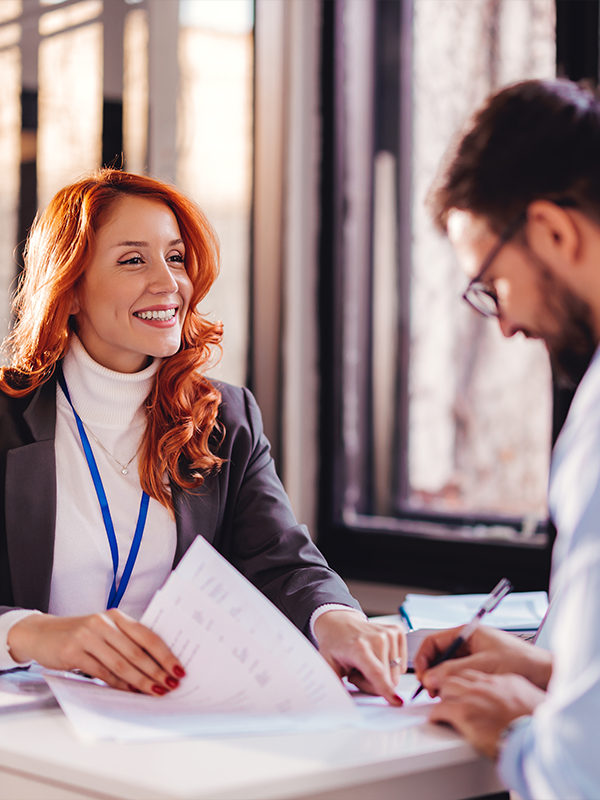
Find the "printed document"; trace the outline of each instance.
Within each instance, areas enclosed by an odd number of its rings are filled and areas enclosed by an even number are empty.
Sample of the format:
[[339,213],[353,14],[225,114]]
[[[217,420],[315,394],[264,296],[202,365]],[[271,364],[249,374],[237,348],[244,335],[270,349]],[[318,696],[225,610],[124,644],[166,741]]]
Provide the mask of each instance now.
[[205,540],[199,536],[164,585],[154,596],[141,621],[160,636],[185,667],[186,675],[177,689],[160,698],[151,697],[119,691],[96,682],[52,676],[46,679],[67,716],[87,735],[113,738],[119,729],[118,738],[154,738],[157,732],[185,735],[251,730],[313,729],[351,723],[357,716],[356,706],[331,668],[295,626]]

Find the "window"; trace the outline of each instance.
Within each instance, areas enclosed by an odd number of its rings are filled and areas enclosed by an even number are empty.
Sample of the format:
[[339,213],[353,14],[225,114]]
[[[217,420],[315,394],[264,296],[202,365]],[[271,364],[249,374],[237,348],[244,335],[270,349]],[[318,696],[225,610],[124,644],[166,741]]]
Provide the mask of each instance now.
[[250,290],[250,232],[253,134],[254,10],[253,0],[172,0],[1,0],[0,5],[0,83],[2,94],[0,129],[0,155],[3,176],[0,197],[0,341],[9,330],[8,298],[17,272],[14,253],[18,256],[35,215],[63,185],[104,164],[148,173],[176,184],[199,203],[219,232],[223,270],[202,308],[225,321],[224,355],[214,374],[219,378],[241,384],[246,381]]
[[336,2],[323,6],[323,86],[324,142],[321,247],[321,315],[323,406],[321,546],[344,576],[451,590],[485,590],[505,573],[523,590],[546,587],[551,540],[545,500],[553,421],[552,377],[543,345],[518,338],[504,342],[495,325],[477,317],[459,301],[465,282],[447,242],[434,231],[423,201],[451,137],[490,91],[516,79],[553,77],[556,73],[556,3],[552,0],[423,0]]

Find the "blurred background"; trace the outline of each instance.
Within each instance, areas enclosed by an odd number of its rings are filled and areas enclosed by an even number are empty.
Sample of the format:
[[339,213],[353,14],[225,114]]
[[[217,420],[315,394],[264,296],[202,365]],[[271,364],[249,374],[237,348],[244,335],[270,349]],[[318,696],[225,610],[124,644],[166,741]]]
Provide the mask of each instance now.
[[221,274],[202,309],[225,323],[224,357],[212,373],[221,380],[248,385],[257,395],[278,468],[297,514],[370,611],[388,611],[397,605],[398,586],[449,591],[484,591],[506,573],[519,589],[546,588],[553,531],[547,519],[546,488],[551,447],[571,397],[555,389],[543,345],[520,338],[503,342],[496,326],[474,315],[459,299],[466,282],[445,239],[434,230],[425,207],[426,196],[449,142],[489,92],[520,79],[565,76],[595,85],[598,75],[598,0],[0,0],[0,329],[4,336],[11,326],[9,300],[21,267],[22,246],[35,215],[60,187],[99,165],[109,165],[171,181],[199,203],[216,227],[221,243]]

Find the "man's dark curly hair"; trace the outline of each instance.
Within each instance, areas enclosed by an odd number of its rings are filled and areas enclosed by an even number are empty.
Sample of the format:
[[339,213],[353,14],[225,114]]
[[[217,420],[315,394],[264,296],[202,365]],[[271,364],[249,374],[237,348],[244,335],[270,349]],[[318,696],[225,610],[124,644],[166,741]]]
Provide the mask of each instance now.
[[437,226],[445,232],[449,210],[455,208],[484,216],[497,234],[535,199],[545,199],[576,207],[600,224],[600,102],[592,91],[567,80],[544,81],[530,80],[507,87],[490,97],[475,114],[445,158],[440,174],[429,195],[429,203]]

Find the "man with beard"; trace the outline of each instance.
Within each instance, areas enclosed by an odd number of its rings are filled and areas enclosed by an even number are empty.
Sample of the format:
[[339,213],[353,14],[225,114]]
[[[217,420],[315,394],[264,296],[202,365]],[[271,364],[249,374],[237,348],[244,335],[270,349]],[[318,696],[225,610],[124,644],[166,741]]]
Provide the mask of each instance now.
[[457,634],[456,630],[438,633],[425,641],[415,661],[416,674],[431,694],[442,698],[430,714],[433,721],[451,723],[479,750],[497,761],[503,783],[524,798],[600,798],[600,532],[600,240],[600,102],[590,92],[566,81],[529,81],[500,90],[477,112],[454,150],[450,154],[431,197],[436,223],[447,233],[460,262],[471,280],[463,298],[486,317],[496,318],[505,337],[519,333],[546,341],[556,374],[578,386],[569,414],[553,453],[549,493],[550,513],[557,529],[552,565],[550,609],[535,646],[483,626],[467,643],[458,658],[431,668],[431,664]]

